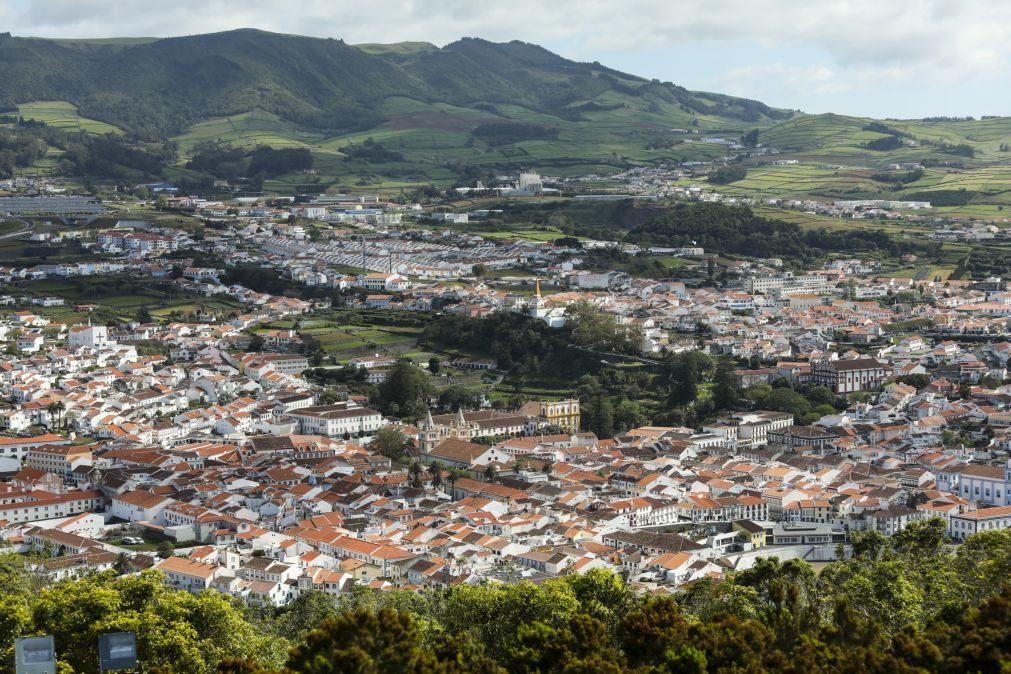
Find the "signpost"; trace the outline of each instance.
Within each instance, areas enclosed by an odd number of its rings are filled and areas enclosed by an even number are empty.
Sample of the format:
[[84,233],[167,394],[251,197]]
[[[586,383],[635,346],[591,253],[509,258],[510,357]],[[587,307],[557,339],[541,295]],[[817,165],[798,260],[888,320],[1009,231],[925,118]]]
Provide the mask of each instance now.
[[134,633],[124,632],[104,634],[99,637],[100,673],[116,670],[137,669],[137,658],[136,637]]
[[56,661],[54,639],[52,635],[20,638],[15,639],[15,668],[17,674],[56,674]]

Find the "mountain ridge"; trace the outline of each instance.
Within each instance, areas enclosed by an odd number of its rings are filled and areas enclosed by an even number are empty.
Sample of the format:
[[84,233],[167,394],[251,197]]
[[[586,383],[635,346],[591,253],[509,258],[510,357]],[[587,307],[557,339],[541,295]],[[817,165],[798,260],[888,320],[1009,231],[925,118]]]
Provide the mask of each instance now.
[[354,46],[339,39],[288,35],[247,28],[206,34],[155,39],[131,38],[80,40],[10,37],[0,38],[0,60],[8,85],[0,95],[0,109],[8,111],[31,101],[64,100],[76,105],[84,116],[112,124],[148,140],[174,135],[201,121],[262,109],[305,128],[330,133],[364,129],[389,121],[380,108],[388,96],[409,96],[423,101],[469,107],[474,104],[519,104],[539,112],[573,119],[580,111],[567,108],[591,95],[590,99],[607,93],[629,96],[657,109],[664,102],[681,104],[686,111],[764,125],[792,114],[749,99],[691,92],[677,85],[647,79],[599,65],[568,60],[539,46],[519,41],[497,43],[477,38],[463,38],[441,47]]

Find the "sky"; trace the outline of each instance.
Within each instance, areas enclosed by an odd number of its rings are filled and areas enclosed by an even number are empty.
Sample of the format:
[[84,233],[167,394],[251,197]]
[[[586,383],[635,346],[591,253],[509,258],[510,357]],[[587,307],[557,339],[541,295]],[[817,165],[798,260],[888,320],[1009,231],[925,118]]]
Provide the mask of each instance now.
[[470,0],[174,0],[168,4],[145,0],[0,0],[0,29],[21,36],[81,38],[190,35],[245,27],[293,34],[340,38],[349,43],[427,41],[441,46],[462,37],[479,37],[495,41],[519,40],[539,44],[570,59],[595,62],[638,75],[670,81],[694,90],[714,91],[760,100],[770,105],[812,113],[833,112],[882,118],[895,117],[1011,115],[1011,2],[978,0],[519,0],[480,3]]

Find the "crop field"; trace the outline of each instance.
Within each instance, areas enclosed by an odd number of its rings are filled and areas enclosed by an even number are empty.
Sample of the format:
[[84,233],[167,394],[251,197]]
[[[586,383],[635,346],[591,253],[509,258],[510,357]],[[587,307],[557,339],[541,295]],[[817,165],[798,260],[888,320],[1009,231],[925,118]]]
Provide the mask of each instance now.
[[[553,241],[561,237],[566,236],[562,231],[554,227],[550,227],[548,231],[543,231],[539,229],[518,229],[487,231],[477,231],[472,233],[485,238],[496,239],[522,239],[530,241],[541,242]],[[573,237],[578,238],[585,240],[585,237]]]
[[302,131],[271,113],[259,110],[249,112],[227,117],[214,118],[193,126],[185,133],[174,138],[184,153],[191,151],[194,145],[202,142],[216,140],[243,147],[254,147],[258,145],[268,145],[276,148],[291,147],[305,147],[318,143],[323,137],[318,134]]
[[[185,155],[198,143],[214,139],[248,148],[261,144],[276,147],[304,147],[312,150],[320,183],[335,183],[335,189],[411,189],[428,183],[446,184],[459,178],[451,164],[464,163],[492,172],[512,171],[523,165],[536,165],[539,169],[562,175],[613,174],[629,164],[722,158],[726,151],[722,145],[684,141],[685,135],[669,133],[672,118],[688,126],[692,120],[723,129],[727,123],[718,117],[690,116],[674,104],[664,104],[660,111],[629,103],[627,98],[610,92],[591,101],[597,104],[615,107],[607,110],[593,110],[580,113],[587,122],[564,119],[513,104],[495,103],[496,115],[490,111],[422,101],[403,96],[390,96],[383,102],[382,111],[389,121],[368,130],[328,137],[304,131],[270,113],[258,111],[203,121],[175,138]],[[559,131],[557,140],[522,140],[504,145],[490,145],[470,132],[484,122],[510,122],[541,125]],[[340,150],[347,145],[364,143],[368,138],[403,157],[389,162],[348,160]],[[308,182],[303,174],[276,177],[265,182],[267,191],[292,192]],[[662,149],[647,149],[651,142],[668,139],[672,146]]]
[[41,309],[28,306],[31,311],[41,311],[54,320],[65,322],[87,320],[87,314],[74,312],[75,304],[90,304],[97,305],[102,316],[113,320],[134,318],[140,307],[147,307],[153,317],[165,319],[173,314],[183,315],[198,309],[226,312],[240,310],[243,305],[229,298],[208,298],[186,294],[169,294],[157,287],[132,292],[110,293],[107,286],[98,287],[89,282],[90,277],[80,279],[32,281],[17,289],[17,293],[35,296],[57,295],[66,298],[67,306]]
[[19,105],[18,109],[23,118],[45,122],[49,126],[71,132],[85,132],[95,134],[121,134],[122,130],[115,126],[102,122],[80,116],[76,106],[66,101],[38,101]]
[[[837,162],[851,166],[885,167],[890,163],[934,159],[944,163],[961,163],[970,168],[995,161],[1006,163],[1009,155],[1000,146],[1011,144],[1011,118],[1006,117],[981,120],[930,122],[915,120],[883,120],[882,124],[903,136],[903,147],[885,151],[867,149],[866,144],[874,140],[884,138],[889,134],[864,129],[873,120],[832,114],[795,117],[762,131],[759,138],[762,144],[779,148],[790,156],[815,161]],[[970,145],[975,150],[975,157],[966,158],[944,152],[942,145],[963,145]]]
[[758,196],[764,199],[777,198],[802,198],[822,193],[845,194],[849,192],[869,193],[873,194],[882,190],[882,185],[870,179],[871,170],[849,169],[810,164],[797,164],[748,167],[748,174],[744,179],[728,185],[713,186],[717,191],[727,194],[745,196]]
[[[345,362],[351,358],[377,353],[397,356],[412,353],[418,353],[418,339],[422,328],[406,326],[380,326],[364,324],[355,324],[349,325],[338,320],[308,320],[299,327],[299,333],[304,337],[310,337],[319,341],[324,350],[339,362]],[[294,325],[289,321],[271,323],[270,329],[290,328]]]

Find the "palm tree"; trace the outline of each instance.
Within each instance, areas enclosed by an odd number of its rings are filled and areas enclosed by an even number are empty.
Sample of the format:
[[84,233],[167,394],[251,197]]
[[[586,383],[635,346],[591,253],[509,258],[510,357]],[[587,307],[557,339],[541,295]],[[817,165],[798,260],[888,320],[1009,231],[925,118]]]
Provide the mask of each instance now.
[[453,494],[457,480],[466,474],[463,471],[456,467],[448,468],[448,476],[450,484],[450,495],[453,499]]
[[60,426],[58,421],[62,413],[66,408],[65,404],[61,401],[58,400],[46,406],[46,410],[50,418],[50,426],[54,431]]
[[411,463],[409,470],[412,480],[412,486],[420,488],[422,485],[421,477],[422,473],[422,466],[420,461],[415,461]]
[[123,575],[130,572],[132,569],[130,562],[130,556],[126,553],[120,553],[114,563],[113,568],[117,575]]
[[490,482],[494,481],[497,475],[497,470],[494,464],[489,463],[484,471],[484,475],[485,481]]
[[433,461],[429,467],[429,473],[431,474],[433,487],[437,489],[441,487],[443,483],[442,477],[443,469],[442,465],[437,461]]
[[58,400],[52,405],[61,421],[63,420],[63,414],[66,410],[66,405],[62,400]]

